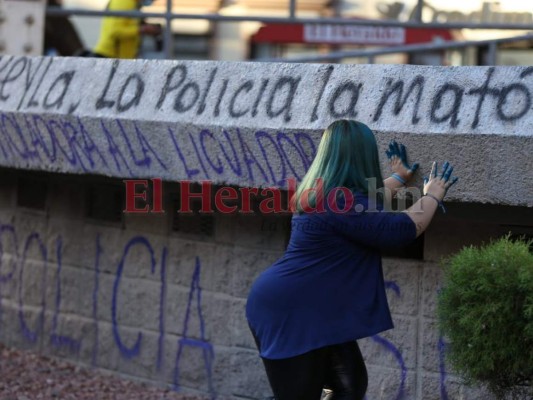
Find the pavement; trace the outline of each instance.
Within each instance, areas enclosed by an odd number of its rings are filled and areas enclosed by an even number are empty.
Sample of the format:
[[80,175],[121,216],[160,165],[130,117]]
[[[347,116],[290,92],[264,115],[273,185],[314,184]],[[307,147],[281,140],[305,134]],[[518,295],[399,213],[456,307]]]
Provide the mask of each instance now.
[[169,389],[163,389],[105,374],[97,370],[87,368],[62,360],[45,357],[26,351],[6,347],[0,342],[0,400],[35,400],[39,399],[52,400],[172,400],[208,400],[207,397],[179,394]]

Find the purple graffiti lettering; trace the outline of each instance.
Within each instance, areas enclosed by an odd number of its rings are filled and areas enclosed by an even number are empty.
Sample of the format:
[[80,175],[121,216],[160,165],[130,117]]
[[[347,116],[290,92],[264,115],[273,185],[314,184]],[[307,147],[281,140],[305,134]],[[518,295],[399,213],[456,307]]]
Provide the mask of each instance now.
[[127,347],[122,341],[118,328],[117,305],[118,291],[123,269],[124,269],[125,260],[129,251],[133,246],[140,245],[144,246],[148,251],[150,255],[151,265],[150,269],[152,274],[155,272],[156,263],[154,255],[154,251],[148,240],[144,237],[140,236],[136,236],[129,241],[126,246],[117,269],[115,281],[113,288],[112,303],[112,328],[115,341],[122,355],[128,359],[135,357],[139,354],[142,338],[142,333],[138,332],[137,339],[132,347]]
[[401,294],[399,285],[396,282],[392,281],[385,281],[385,288],[393,290],[397,296],[400,296]]
[[388,351],[392,353],[396,359],[401,369],[401,379],[399,388],[395,398],[395,400],[402,400],[405,395],[405,386],[407,374],[407,369],[401,353],[396,346],[394,346],[391,342],[384,338],[379,335],[373,335],[371,339],[382,346]]
[[150,145],[148,141],[136,123],[134,123],[134,127],[137,139],[142,151],[144,158],[142,159],[138,159],[135,154],[135,152],[129,139],[128,133],[119,119],[116,119],[115,122],[119,128],[125,141],[127,145],[132,159],[135,165],[142,167],[150,167],[152,163],[152,159],[149,155],[150,152],[154,157],[165,170],[167,169],[166,165],[164,164]]
[[213,170],[219,175],[224,171],[220,157],[217,156],[216,159],[217,164],[216,166],[207,151],[205,143],[206,138],[209,137],[212,141],[220,143],[216,140],[212,132],[206,129],[205,129],[200,132],[200,144],[202,149],[203,155]]
[[[19,321],[23,336],[32,343],[38,342],[39,333],[43,331],[46,303],[45,291],[46,287],[47,263],[47,251],[45,246],[38,233],[34,232],[27,237],[22,255],[22,260],[20,266],[18,298],[19,296]],[[44,266],[43,277],[41,283],[42,298],[41,303],[41,310],[35,331],[30,330],[26,322],[23,308],[24,308],[22,296],[23,296],[23,274],[27,253],[30,246],[33,241],[36,241],[42,256]]]
[[[302,132],[298,132],[294,134],[296,142],[300,149],[301,154],[305,155],[305,169],[307,170],[315,157],[316,151],[316,147],[314,142],[312,138],[306,133]],[[307,145],[310,149],[310,153],[307,152],[304,145],[302,142],[303,141],[307,142]]]
[[174,133],[170,127],[168,127],[168,131],[170,136],[172,140],[176,151],[182,163],[186,173],[189,180],[199,173],[199,169],[190,169],[187,164],[187,162],[177,142],[177,140],[174,134]]
[[[263,131],[257,131],[255,134],[256,141],[270,172],[271,176],[271,182],[275,182],[281,185],[285,182],[286,176],[286,167],[282,153],[278,144],[267,132]],[[281,178],[277,179],[271,165],[270,164],[268,155],[264,145],[263,144],[263,139],[267,139],[271,145],[276,151],[279,157],[281,165]]]
[[242,176],[242,170],[240,161],[238,157],[237,152],[229,136],[229,135],[228,131],[224,130],[223,129],[224,138],[225,136],[226,140],[231,148],[235,162],[235,167],[232,163],[221,142],[219,141],[221,149],[231,169],[235,174],[235,175],[239,177]]
[[69,140],[68,133],[64,127],[59,121],[55,120],[49,120],[47,124],[47,128],[53,143],[54,143],[54,147],[58,148],[70,165],[75,166],[77,162],[75,154],[68,154],[66,150],[62,147],[55,133],[55,128],[57,128],[66,140],[68,144]]
[[50,339],[52,345],[58,347],[67,347],[72,353],[79,353],[81,342],[67,336],[57,334],[58,324],[58,319],[61,302],[61,281],[62,259],[62,237],[58,236],[56,243],[57,269],[56,282],[56,291],[54,315],[53,315]]
[[127,163],[127,162],[119,148],[116,144],[111,133],[107,128],[102,119],[101,124],[102,130],[108,142],[108,151],[114,159],[116,168],[120,172],[122,171],[120,161],[124,164],[124,166],[127,170],[130,176],[134,176],[130,168]]
[[49,132],[46,121],[39,115],[33,115],[33,130],[28,120],[26,120],[28,129],[30,130],[30,134],[32,137],[32,143],[35,148],[38,144],[42,147],[45,154],[49,161],[53,163],[56,159],[56,150],[55,143],[52,139],[50,142],[51,151],[45,142],[41,133],[39,129],[38,123],[41,123],[43,125],[47,132]]
[[91,137],[89,133],[86,129],[79,116],[77,120],[78,122],[78,126],[80,135],[83,140],[83,153],[87,158],[92,170],[95,166],[95,161],[93,160],[92,153],[95,152],[99,157],[105,167],[108,168],[107,162]]
[[306,171],[307,158],[301,151],[299,147],[288,137],[288,135],[283,132],[277,132],[277,140],[283,154],[287,163],[293,174],[298,180],[301,179],[300,176],[293,165],[291,161],[292,157],[290,157],[285,150],[283,143],[288,143],[293,149],[300,157],[302,161],[301,176],[303,177]]
[[[205,324],[201,307],[201,289],[200,284],[201,264],[199,258],[196,256],[196,262],[191,283],[190,288],[185,318],[184,318],[182,338],[178,340],[178,349],[176,357],[176,361],[174,375],[174,388],[177,392],[180,388],[179,381],[179,365],[183,349],[186,346],[198,348],[202,350],[208,383],[209,390],[211,395],[211,399],[216,400],[216,393],[214,389],[212,378],[212,372],[214,356],[213,346],[205,339]],[[200,339],[192,339],[187,336],[192,305],[196,294],[196,309],[200,324]]]
[[[29,150],[28,145],[23,135],[22,129],[20,127],[14,116],[9,117],[8,115],[2,113],[0,120],[1,121],[0,128],[5,138],[8,145],[11,149],[11,154],[18,154],[21,158],[25,159],[29,158],[31,154]],[[14,130],[19,139],[22,149],[18,147],[13,138],[9,133],[7,128],[6,122],[8,122]],[[2,150],[6,158],[8,158],[3,147],[2,145]]]
[[[80,156],[80,150],[83,155],[84,153],[83,149],[77,141],[78,132],[72,123],[65,121],[61,121],[62,130],[63,130],[65,137],[68,141],[69,146],[73,155],[75,162],[73,165],[79,164],[83,171],[86,172],[90,170],[85,164],[83,160]],[[72,132],[72,135],[68,136],[68,131]]]
[[209,175],[199,151],[198,146],[192,134],[190,132],[188,135],[193,146],[196,156],[196,158],[202,170],[203,170],[205,179],[209,179]]
[[248,169],[249,178],[252,183],[255,181],[254,178],[253,171],[251,167],[252,165],[256,165],[257,169],[259,170],[263,177],[264,181],[268,181],[268,178],[264,170],[259,163],[252,152],[249,147],[243,139],[240,131],[237,127],[236,131],[237,137],[238,137],[245,163]]

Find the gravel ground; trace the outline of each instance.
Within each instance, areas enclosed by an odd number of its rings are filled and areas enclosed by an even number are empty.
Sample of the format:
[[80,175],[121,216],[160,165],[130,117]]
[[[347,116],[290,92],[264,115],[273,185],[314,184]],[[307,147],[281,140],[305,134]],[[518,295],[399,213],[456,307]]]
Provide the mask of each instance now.
[[25,351],[8,348],[0,343],[0,400],[33,400],[37,399],[54,400],[161,400],[207,400],[206,397],[178,394],[172,391],[152,387],[142,383],[133,382],[115,377],[110,376],[60,360],[44,357]]

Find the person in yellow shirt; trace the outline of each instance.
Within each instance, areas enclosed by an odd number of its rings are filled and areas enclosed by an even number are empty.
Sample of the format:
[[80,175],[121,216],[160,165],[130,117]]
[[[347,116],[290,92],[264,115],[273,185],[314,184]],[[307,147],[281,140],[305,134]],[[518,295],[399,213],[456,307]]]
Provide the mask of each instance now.
[[[161,29],[160,25],[145,24],[136,18],[116,17],[103,17],[99,40],[91,55],[98,57],[129,59],[136,58],[138,53],[141,41],[141,35],[148,35],[155,36],[161,34]],[[110,0],[106,10],[115,11],[127,11],[138,10],[143,6],[150,5],[153,0]]]

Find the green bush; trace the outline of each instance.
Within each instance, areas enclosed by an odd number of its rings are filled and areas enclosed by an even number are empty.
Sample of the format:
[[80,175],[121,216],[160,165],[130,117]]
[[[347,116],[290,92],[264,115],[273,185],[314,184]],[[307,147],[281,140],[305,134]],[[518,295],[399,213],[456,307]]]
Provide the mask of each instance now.
[[530,251],[531,242],[514,241],[506,237],[480,248],[468,247],[446,260],[443,287],[439,293],[437,312],[441,331],[450,343],[447,347],[446,356],[455,370],[465,378],[468,384],[484,384],[499,398],[533,398],[533,255]]

